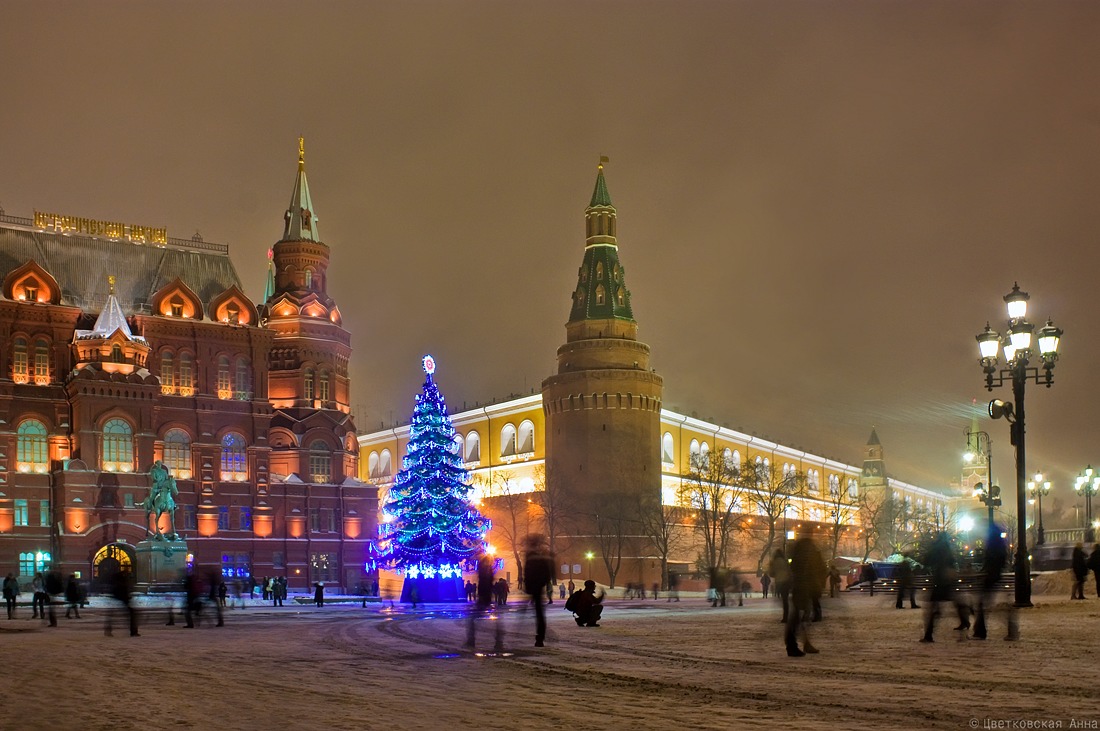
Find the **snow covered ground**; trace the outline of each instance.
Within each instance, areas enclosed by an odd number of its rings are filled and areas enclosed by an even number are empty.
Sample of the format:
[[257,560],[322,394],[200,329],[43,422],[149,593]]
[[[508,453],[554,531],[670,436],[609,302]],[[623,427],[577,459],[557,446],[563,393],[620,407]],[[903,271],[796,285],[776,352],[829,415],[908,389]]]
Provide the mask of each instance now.
[[515,602],[500,619],[479,621],[479,651],[492,649],[491,621],[504,622],[506,656],[483,657],[464,649],[464,611],[436,604],[416,609],[331,602],[322,609],[290,602],[282,609],[258,605],[227,611],[224,628],[167,626],[164,608],[146,607],[137,639],[118,626],[111,638],[102,634],[103,602],[98,600],[75,621],[59,616],[59,628],[44,627],[22,606],[15,621],[0,620],[0,641],[4,670],[0,684],[0,729],[118,729],[534,729],[732,729],[736,728],[867,729],[1067,728],[1100,728],[1100,695],[1097,670],[1100,602],[1090,590],[1088,601],[1069,601],[1068,583],[1036,583],[1052,593],[1034,596],[1036,606],[1021,613],[1021,641],[1004,642],[1004,615],[994,618],[988,641],[962,640],[951,615],[940,619],[935,644],[921,644],[921,610],[894,610],[893,597],[852,595],[824,602],[826,620],[811,627],[821,654],[789,659],[784,652],[777,605],[755,596],[742,607],[711,608],[699,595],[677,602],[610,599],[600,628],[578,628],[558,599],[548,610],[550,632],[546,648],[534,648],[534,617]]

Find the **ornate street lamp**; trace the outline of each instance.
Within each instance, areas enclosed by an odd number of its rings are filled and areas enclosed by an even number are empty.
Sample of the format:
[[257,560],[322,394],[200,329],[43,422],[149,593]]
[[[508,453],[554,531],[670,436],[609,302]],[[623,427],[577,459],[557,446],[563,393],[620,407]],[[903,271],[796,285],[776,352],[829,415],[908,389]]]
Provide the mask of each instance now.
[[1045,534],[1042,517],[1042,498],[1050,493],[1051,487],[1051,481],[1043,481],[1043,475],[1040,471],[1035,473],[1033,481],[1028,483],[1028,493],[1033,496],[1032,501],[1037,502],[1037,514],[1036,545],[1044,545],[1045,541]]
[[[1015,559],[1015,606],[1020,607],[1031,606],[1031,588],[1028,555],[1026,544],[1026,507],[1025,386],[1028,381],[1049,387],[1053,384],[1053,369],[1058,357],[1058,349],[1063,332],[1049,320],[1039,331],[1037,338],[1039,356],[1042,362],[1042,369],[1029,363],[1036,354],[1032,347],[1034,328],[1026,319],[1029,295],[1019,289],[1018,283],[1014,283],[1012,291],[1003,298],[1009,314],[1005,337],[1000,335],[987,324],[984,330],[976,336],[981,356],[980,360],[985,376],[987,391],[1011,383],[1015,405],[998,400],[991,402],[989,411],[992,418],[1006,417],[1011,426],[1011,444],[1016,447],[1016,471],[1018,538]],[[1003,352],[1004,364],[1001,368],[998,359],[998,345]]]
[[988,514],[988,526],[994,526],[994,508],[1001,506],[1000,487],[992,484],[992,451],[990,435],[984,431],[974,431],[967,429],[967,451],[963,458],[969,463],[981,457],[985,457],[987,470],[987,479],[985,483],[979,482],[974,486],[974,496],[987,506]]
[[1083,474],[1078,476],[1075,485],[1075,490],[1078,495],[1084,495],[1085,501],[1085,522],[1084,539],[1086,543],[1093,543],[1095,539],[1095,526],[1093,525],[1091,508],[1092,498],[1100,489],[1100,476],[1094,476],[1094,471],[1090,464],[1085,470]]

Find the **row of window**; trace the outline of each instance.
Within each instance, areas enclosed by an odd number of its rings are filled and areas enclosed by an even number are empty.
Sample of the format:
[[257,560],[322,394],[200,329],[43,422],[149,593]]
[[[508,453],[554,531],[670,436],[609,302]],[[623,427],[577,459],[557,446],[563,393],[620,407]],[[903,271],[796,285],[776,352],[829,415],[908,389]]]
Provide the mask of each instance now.
[[13,382],[24,384],[32,382],[37,385],[47,385],[51,382],[49,348],[49,342],[45,339],[40,338],[35,341],[32,352],[26,338],[18,337],[13,341]]
[[[134,472],[134,439],[132,426],[122,418],[111,418],[104,424],[101,439],[101,470],[109,472]],[[46,473],[49,468],[47,434],[46,426],[39,420],[28,419],[20,423],[17,432],[17,468],[22,472]],[[164,437],[163,461],[173,476],[180,479],[189,479],[193,476],[191,436],[185,431],[177,428],[169,430]],[[248,475],[247,442],[242,434],[230,431],[221,439],[220,479],[224,481],[247,481]],[[309,480],[315,483],[328,483],[332,481],[332,457],[330,447],[324,441],[316,440],[309,447]]]
[[[511,423],[506,424],[501,431],[500,442],[501,446],[499,458],[508,461],[513,458],[522,457],[533,453],[535,432],[533,423],[526,419],[517,427]],[[454,438],[456,452],[467,465],[479,463],[481,459],[480,448],[480,434],[476,431],[471,431],[465,435],[457,432]],[[368,457],[368,475],[370,479],[385,479],[393,476],[392,455],[388,449],[384,449],[379,452],[371,452]]]
[[14,499],[14,525],[17,526],[27,527],[31,525],[31,509],[37,502],[37,521],[36,525],[40,527],[48,527],[50,524],[50,512],[48,500],[29,501],[25,499]]

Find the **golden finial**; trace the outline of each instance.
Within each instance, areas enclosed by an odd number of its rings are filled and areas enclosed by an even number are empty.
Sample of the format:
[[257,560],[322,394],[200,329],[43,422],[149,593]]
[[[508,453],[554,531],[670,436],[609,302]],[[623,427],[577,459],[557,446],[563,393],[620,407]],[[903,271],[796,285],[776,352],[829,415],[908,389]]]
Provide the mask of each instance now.
[[304,170],[304,137],[299,135],[299,160],[298,162],[300,170]]
[[599,159],[598,170],[602,171],[605,163],[609,163],[609,157],[601,155]]
[[109,290],[109,294],[113,296],[115,293],[115,286],[116,278],[113,274],[108,276]]

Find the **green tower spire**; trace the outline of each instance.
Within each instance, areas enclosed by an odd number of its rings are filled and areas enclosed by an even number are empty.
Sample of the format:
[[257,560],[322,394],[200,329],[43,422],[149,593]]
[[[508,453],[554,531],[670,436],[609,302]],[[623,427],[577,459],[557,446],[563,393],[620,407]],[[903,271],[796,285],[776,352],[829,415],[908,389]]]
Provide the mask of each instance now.
[[586,243],[584,257],[578,275],[578,284],[574,292],[569,322],[616,319],[634,322],[630,303],[630,293],[625,284],[625,271],[619,260],[616,231],[617,227],[616,210],[612,204],[603,171],[607,158],[601,156],[595,186],[590,204],[586,210]]
[[304,148],[304,138],[299,137],[299,151],[298,170],[290,204],[285,214],[285,226],[282,241],[295,241],[306,240],[320,242],[317,224],[318,219],[314,211],[305,171]]

